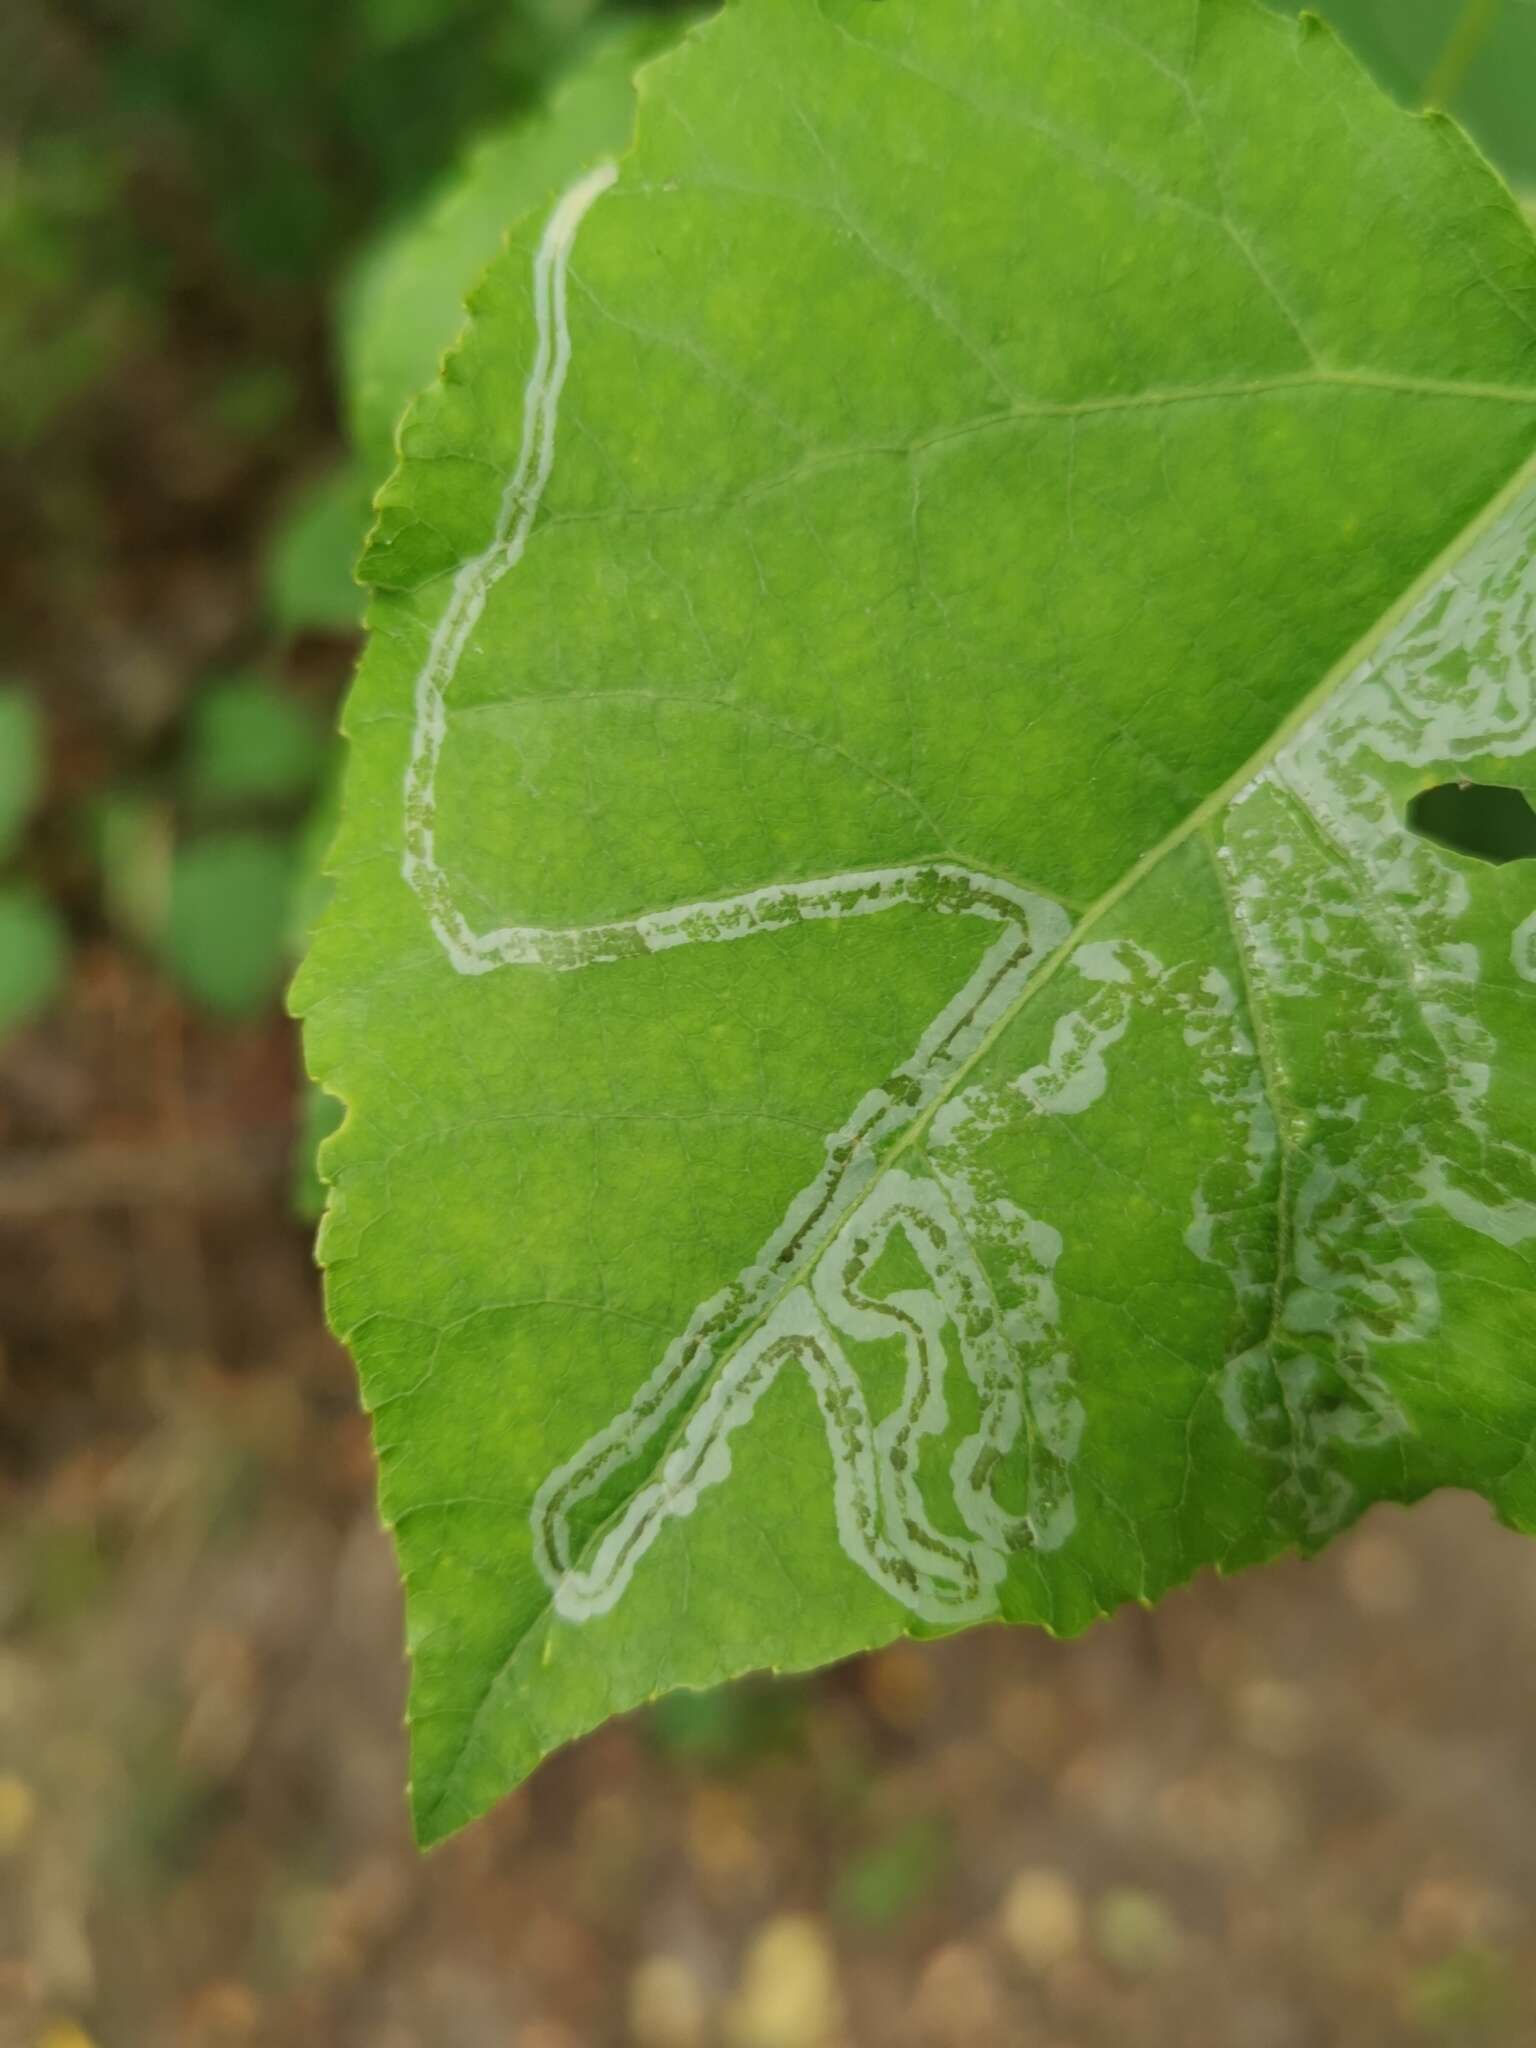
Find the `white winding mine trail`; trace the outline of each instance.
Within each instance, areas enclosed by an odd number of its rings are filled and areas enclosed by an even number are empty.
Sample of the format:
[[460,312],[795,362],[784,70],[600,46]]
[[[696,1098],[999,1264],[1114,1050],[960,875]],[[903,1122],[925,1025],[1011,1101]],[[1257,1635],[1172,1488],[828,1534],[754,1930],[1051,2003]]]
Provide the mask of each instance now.
[[[579,224],[617,174],[604,164],[566,191],[549,218],[532,264],[536,349],[524,396],[522,447],[488,546],[459,570],[416,682],[414,731],[405,783],[403,876],[421,900],[448,960],[463,975],[516,965],[570,971],[698,943],[724,943],[810,921],[866,916],[905,906],[982,919],[996,934],[968,981],[929,1026],[909,1060],[863,1098],[826,1144],[826,1160],[751,1264],[699,1308],[625,1409],[545,1480],[532,1509],[534,1552],[560,1613],[575,1621],[611,1608],[668,1518],[683,1515],[730,1470],[729,1441],[787,1363],[803,1368],[815,1392],[833,1459],[837,1529],[848,1554],[903,1603],[934,1620],[962,1621],[993,1611],[1010,1549],[1065,1536],[1071,1501],[1049,1482],[1036,1512],[1003,1513],[988,1481],[1023,1432],[1030,1395],[1025,1373],[953,1203],[968,1191],[878,1167],[880,1153],[927,1109],[1013,1005],[1035,964],[1065,939],[1070,921],[1060,905],[993,875],[941,860],[786,882],[594,926],[473,928],[436,856],[436,773],[447,730],[446,695],[493,587],[522,559],[553,463],[559,402],[571,356],[566,275]],[[945,1328],[955,1334],[982,1416],[951,1462],[965,1538],[934,1529],[919,1488],[920,1444],[947,1426]],[[1046,1324],[1055,1233],[1022,1220],[1015,1249],[1029,1272],[1045,1365],[1040,1422],[1046,1439],[1070,1439],[1075,1427]],[[578,1558],[572,1519],[614,1473],[635,1462],[670,1424],[673,1441],[658,1467]],[[905,1392],[895,1413],[876,1422],[843,1342],[898,1338],[906,1352]],[[930,1285],[875,1299],[861,1281],[898,1231],[916,1254]]]

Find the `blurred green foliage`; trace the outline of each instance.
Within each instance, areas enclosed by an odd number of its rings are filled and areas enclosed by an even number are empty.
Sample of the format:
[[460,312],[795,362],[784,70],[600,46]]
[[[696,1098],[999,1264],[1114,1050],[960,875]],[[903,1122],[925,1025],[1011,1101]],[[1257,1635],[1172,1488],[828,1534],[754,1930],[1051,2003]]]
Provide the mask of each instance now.
[[740,1764],[766,1754],[795,1749],[803,1734],[806,1710],[805,1688],[794,1680],[753,1678],[703,1690],[680,1690],[657,1699],[647,1711],[644,1724],[651,1744],[669,1760],[712,1768]]
[[42,777],[42,731],[37,709],[30,695],[18,686],[0,687],[0,860],[9,858],[40,792]]
[[190,838],[174,855],[162,942],[163,957],[172,975],[192,998],[216,1014],[237,1017],[264,1007],[278,991],[287,957],[288,901],[296,878],[292,844],[280,836],[250,829],[225,829]]
[[[110,265],[99,262],[96,248],[122,210],[120,174],[90,135],[47,135],[24,146],[18,139],[0,159],[0,355],[9,367],[0,384],[0,449],[22,451],[34,445],[73,397],[105,370],[144,322],[143,293],[118,257]],[[5,30],[0,27],[0,63],[5,57]]]
[[370,520],[370,484],[361,466],[345,464],[306,483],[289,501],[269,541],[265,577],[269,616],[280,633],[346,633],[356,628],[362,612],[363,594],[352,573]]
[[1306,0],[1305,10],[1328,19],[1372,71],[1408,105],[1439,107],[1457,116],[1516,189],[1536,190],[1536,0]]
[[851,1858],[839,1873],[832,1898],[839,1915],[877,1933],[891,1928],[941,1886],[947,1874],[951,1853],[950,1831],[938,1821],[918,1817],[893,1834]]
[[30,1019],[50,1002],[62,975],[65,951],[60,925],[52,908],[36,889],[21,883],[0,884],[0,1034]]
[[[331,293],[351,253],[372,230],[405,213],[473,138],[528,108],[581,49],[606,0],[224,0],[9,0],[0,10],[0,348],[8,367],[0,386],[0,454],[30,447],[125,355],[153,348],[170,325],[201,317],[222,320],[233,303],[273,291],[299,308]],[[267,390],[239,380],[222,396],[256,424],[282,395],[283,364],[268,363]]]
[[1517,1996],[1515,1973],[1508,1956],[1499,1949],[1474,1943],[1416,1971],[1408,1982],[1404,2001],[1407,2016],[1423,2033],[1439,2039],[1474,2044],[1519,2039],[1505,2030],[1515,2015]]
[[207,682],[193,703],[187,737],[184,775],[188,797],[194,805],[206,807],[256,803],[283,803],[308,796],[324,768],[329,752],[324,733],[304,707],[256,677],[236,676]]
[[[61,925],[52,907],[30,881],[0,878],[0,1035],[29,1019],[49,1003],[61,978],[65,950]],[[19,686],[0,687],[0,873],[7,873],[19,851],[26,825],[41,796],[45,777],[42,723],[33,697]]]
[[330,829],[327,795],[335,750],[321,723],[301,701],[258,675],[211,676],[193,696],[179,751],[167,774],[115,790],[96,808],[94,841],[106,914],[122,933],[158,958],[185,995],[217,1016],[236,1019],[261,1011],[273,1001],[316,908],[320,854]]
[[193,699],[177,773],[177,830],[159,926],[152,938],[171,975],[191,998],[217,1015],[236,1018],[261,1010],[274,999],[307,926],[299,908],[324,850],[313,840],[318,795],[331,766],[332,744],[308,707],[257,675],[211,678]]
[[323,7],[304,0],[230,0],[214,8],[202,0],[139,0],[116,11],[132,32],[115,38],[106,71],[114,104],[194,158],[207,181],[213,231],[224,248],[250,269],[275,276],[321,275],[370,216],[407,202],[475,130],[528,98],[565,56],[599,0],[333,0]]

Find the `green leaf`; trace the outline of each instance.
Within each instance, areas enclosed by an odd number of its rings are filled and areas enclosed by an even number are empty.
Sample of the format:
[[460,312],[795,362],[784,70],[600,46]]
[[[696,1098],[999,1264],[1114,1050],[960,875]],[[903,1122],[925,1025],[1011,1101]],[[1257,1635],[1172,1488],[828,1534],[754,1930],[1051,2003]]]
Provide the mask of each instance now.
[[395,430],[411,399],[431,381],[464,321],[465,298],[497,251],[507,227],[591,162],[624,148],[634,120],[633,72],[638,62],[676,34],[675,25],[637,19],[612,30],[557,89],[547,110],[523,115],[481,143],[431,201],[368,251],[353,280],[343,318],[344,384],[353,437],[372,476],[383,477],[392,464]]
[[1515,183],[1536,189],[1536,0],[1325,0],[1316,10],[1327,18],[1385,83],[1410,104],[1442,107],[1460,117],[1491,157]]
[[839,1914],[875,1931],[891,1928],[938,1886],[950,1861],[951,1847],[947,1831],[933,1820],[917,1819],[910,1822],[887,1841],[853,1859],[837,1876],[833,1896]]
[[9,857],[40,793],[43,768],[42,726],[32,694],[18,686],[0,687],[0,859]]
[[195,804],[211,807],[293,802],[312,789],[324,768],[329,751],[320,726],[303,706],[257,677],[239,676],[205,684],[193,704],[184,771],[188,793]]
[[141,945],[152,948],[160,943],[166,922],[174,857],[174,822],[168,805],[132,789],[112,788],[91,807],[86,820],[91,853],[98,868],[103,909],[112,925]]
[[353,467],[346,466],[322,476],[295,499],[272,535],[266,574],[267,598],[274,622],[282,632],[351,632],[357,627],[364,599],[352,573],[369,521],[370,485]]
[[370,551],[373,639],[355,688],[336,894],[298,988],[312,1070],[350,1109],[325,1151],[329,1312],[358,1357],[409,1597],[415,1823],[429,1841],[473,1818],[558,1744],[647,1697],[997,1617],[1068,1631],[1191,1575],[1319,1545],[1370,1502],[1458,1484],[1536,1528],[1532,1314],[1536,1228],[1536,898],[1530,862],[1484,866],[1407,830],[1408,803],[1447,779],[1535,787],[1536,249],[1517,209],[1451,123],[1396,110],[1329,35],[1236,0],[741,1],[643,75],[638,143],[621,167],[590,170],[511,237],[442,382],[412,411]]
[[50,905],[33,888],[13,883],[0,888],[0,1034],[8,1033],[29,1021],[51,1002],[62,977],[66,949],[60,922]]
[[201,835],[176,850],[171,871],[168,913],[162,943],[167,965],[187,993],[211,1010],[234,1018],[262,1009],[276,993],[287,958],[294,873],[293,850],[279,837],[255,831],[231,830]]

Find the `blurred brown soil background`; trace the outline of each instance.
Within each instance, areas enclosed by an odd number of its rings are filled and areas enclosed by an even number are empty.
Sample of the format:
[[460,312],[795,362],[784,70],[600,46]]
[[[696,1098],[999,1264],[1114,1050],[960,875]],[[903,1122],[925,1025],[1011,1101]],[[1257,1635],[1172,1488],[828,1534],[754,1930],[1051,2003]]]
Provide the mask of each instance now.
[[[424,1860],[406,1829],[400,1603],[349,1364],[324,1332],[308,1238],[288,1199],[300,1075],[292,1030],[276,1011],[237,1027],[200,1016],[110,923],[75,821],[94,795],[165,761],[202,676],[254,663],[329,717],[354,655],[346,637],[278,638],[262,610],[261,553],[281,503],[340,448],[328,363],[326,265],[383,188],[344,164],[320,253],[290,276],[234,262],[198,150],[135,111],[112,208],[89,215],[57,331],[108,336],[88,378],[0,447],[0,603],[6,668],[41,693],[49,723],[49,785],[25,858],[68,917],[73,954],[63,1003],[0,1050],[0,2048],[1113,2048],[1308,2048],[1536,2043],[1536,1552],[1463,1498],[1373,1516],[1317,1563],[1193,1585],[1150,1615],[1130,1610],[1073,1644],[992,1628],[934,1648],[903,1647],[820,1676],[665,1702],[559,1755],[490,1818]],[[169,10],[21,5],[0,31],[22,125],[64,100],[117,149],[109,58]],[[126,230],[154,253],[152,287],[120,270]]]

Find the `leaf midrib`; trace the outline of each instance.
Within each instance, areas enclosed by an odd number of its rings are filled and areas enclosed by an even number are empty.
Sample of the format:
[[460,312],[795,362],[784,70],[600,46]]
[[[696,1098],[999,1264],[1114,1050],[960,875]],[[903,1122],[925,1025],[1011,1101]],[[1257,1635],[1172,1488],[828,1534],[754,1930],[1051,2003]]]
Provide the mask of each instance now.
[[[1536,480],[1535,444],[1504,483],[1431,560],[1367,630],[1333,664],[1279,724],[1269,739],[1129,868],[1082,916],[935,1096],[934,1100],[907,1128],[884,1157],[883,1170],[921,1142],[938,1110],[949,1101],[1035,996],[1053,980],[1089,933],[1169,857],[1198,833],[1255,779],[1426,595],[1451,564],[1463,557]],[[553,1609],[553,1595],[547,1593],[487,1680],[453,1757],[442,1773],[440,1793],[421,1815],[422,1825],[432,1829],[446,1803],[496,1687]],[[824,1233],[805,1258],[739,1334],[733,1352],[752,1335],[814,1267],[830,1241],[867,1198],[868,1189]],[[662,1444],[663,1459],[696,1404],[689,1401]],[[590,1536],[582,1556],[602,1532]]]

